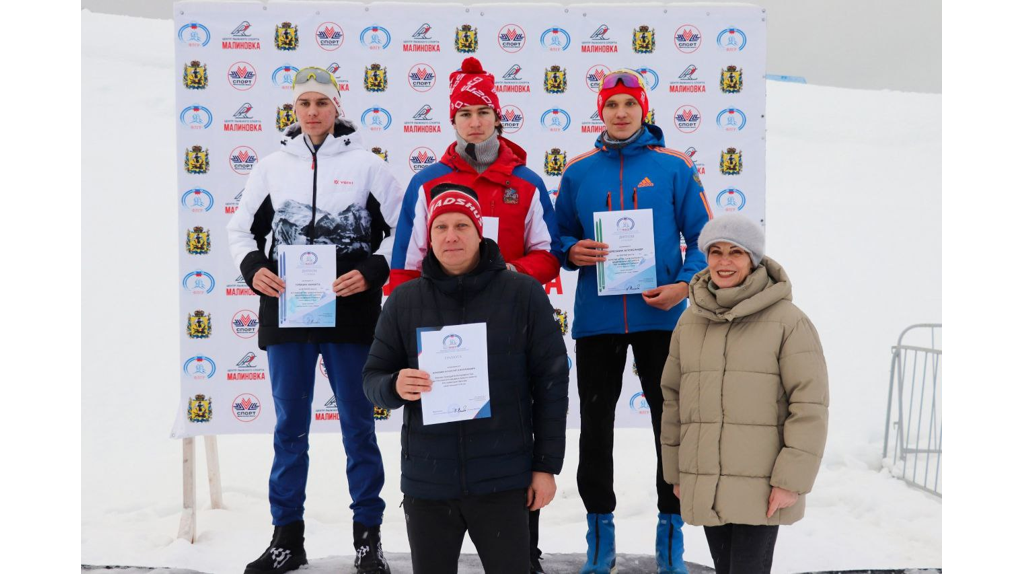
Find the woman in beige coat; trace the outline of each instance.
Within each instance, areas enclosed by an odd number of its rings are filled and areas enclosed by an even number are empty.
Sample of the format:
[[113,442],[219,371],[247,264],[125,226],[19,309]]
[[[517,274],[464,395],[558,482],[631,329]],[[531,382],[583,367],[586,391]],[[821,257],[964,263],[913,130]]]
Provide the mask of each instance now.
[[689,305],[675,327],[662,380],[664,403],[661,438],[665,480],[674,485],[684,522],[704,526],[717,574],[754,574],[770,572],[778,526],[792,524],[804,516],[805,496],[812,488],[823,454],[827,429],[828,385],[824,356],[816,330],[804,313],[792,303],[792,287],[782,266],[764,255],[764,235],[760,225],[737,213],[715,218],[704,227],[698,243],[708,260],[708,268],[695,275],[690,283]]

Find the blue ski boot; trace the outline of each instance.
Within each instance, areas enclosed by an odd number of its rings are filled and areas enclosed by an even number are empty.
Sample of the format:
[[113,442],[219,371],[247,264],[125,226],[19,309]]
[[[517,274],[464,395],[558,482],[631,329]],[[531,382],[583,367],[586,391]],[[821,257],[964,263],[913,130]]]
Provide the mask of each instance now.
[[587,517],[588,529],[587,537],[588,549],[586,562],[580,570],[580,574],[616,574],[617,570],[616,564],[615,537],[613,514],[601,514],[589,513]]
[[656,545],[656,557],[659,574],[688,574],[688,570],[683,558],[684,549],[682,528],[683,522],[679,514],[659,513],[658,518]]

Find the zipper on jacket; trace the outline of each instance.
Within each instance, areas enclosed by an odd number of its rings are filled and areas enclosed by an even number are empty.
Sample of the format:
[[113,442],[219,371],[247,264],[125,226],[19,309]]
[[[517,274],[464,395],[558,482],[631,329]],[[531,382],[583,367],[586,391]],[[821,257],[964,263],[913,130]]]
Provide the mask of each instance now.
[[314,239],[315,224],[316,218],[317,194],[317,175],[318,171],[317,160],[317,153],[315,149],[311,149],[312,155],[313,184],[312,191],[312,208],[311,221],[307,233],[307,244],[312,244]]
[[[624,156],[621,149],[619,150],[620,162],[620,209],[625,209],[624,202],[624,191],[623,187],[624,181]],[[625,333],[629,334],[628,325],[627,296],[623,294],[624,324]],[[634,207],[636,202],[635,191],[635,187],[634,190]]]
[[633,208],[635,209],[639,209],[638,206],[638,189],[639,188],[635,187],[633,189],[633,193],[632,197],[633,201]]

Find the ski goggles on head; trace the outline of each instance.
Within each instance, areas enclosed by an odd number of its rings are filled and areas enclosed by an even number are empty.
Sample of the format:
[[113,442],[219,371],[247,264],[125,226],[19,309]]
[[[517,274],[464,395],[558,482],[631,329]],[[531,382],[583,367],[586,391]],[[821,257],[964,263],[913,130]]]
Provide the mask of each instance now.
[[638,88],[646,90],[645,83],[642,76],[636,72],[626,69],[620,69],[605,75],[602,81],[602,89],[610,89],[615,87],[617,83],[621,81],[626,88]]
[[294,77],[293,86],[303,85],[311,81],[326,85],[331,85],[338,90],[338,85],[337,81],[331,73],[324,69],[316,67],[307,67],[299,70]]

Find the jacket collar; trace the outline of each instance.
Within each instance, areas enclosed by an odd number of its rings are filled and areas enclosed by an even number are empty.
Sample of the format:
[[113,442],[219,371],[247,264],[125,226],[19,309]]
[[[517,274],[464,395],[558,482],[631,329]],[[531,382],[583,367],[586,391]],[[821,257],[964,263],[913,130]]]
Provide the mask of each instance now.
[[[326,139],[317,152],[317,156],[324,156],[337,155],[353,149],[363,149],[361,138],[357,132],[354,124],[349,120],[342,118],[336,119],[333,133],[328,135]],[[283,150],[293,155],[303,158],[311,158],[313,154],[313,145],[309,138],[302,134],[300,125],[296,123],[286,128],[285,137],[281,141]]]
[[[665,142],[663,131],[658,126],[651,124],[643,123],[641,128],[644,132],[634,141],[625,147],[620,149],[623,155],[634,155],[642,152],[646,150],[648,146],[665,147]],[[612,154],[619,150],[617,150],[607,147],[603,141],[600,135],[595,142],[595,147],[606,153]]]
[[[497,159],[483,172],[479,176],[504,186],[515,168],[526,164],[526,151],[516,144],[502,137],[499,137],[499,148]],[[477,172],[456,151],[456,145],[454,141],[448,148],[440,161],[457,171],[473,174]]]
[[476,268],[461,276],[451,276],[445,273],[441,264],[429,247],[422,265],[422,277],[437,287],[439,291],[450,296],[457,295],[460,290],[467,295],[473,295],[483,290],[496,274],[506,270],[505,263],[500,253],[498,246],[493,240],[484,238],[481,242],[480,260]]
[[760,264],[746,279],[742,284],[732,288],[723,289],[710,287],[710,268],[706,268],[695,275],[690,283],[690,293],[689,300],[694,313],[713,322],[727,322],[759,312],[780,301],[792,299],[792,286],[786,273],[780,264],[765,255]]

